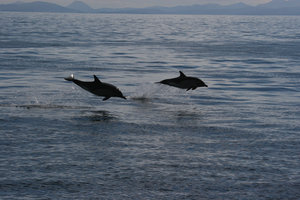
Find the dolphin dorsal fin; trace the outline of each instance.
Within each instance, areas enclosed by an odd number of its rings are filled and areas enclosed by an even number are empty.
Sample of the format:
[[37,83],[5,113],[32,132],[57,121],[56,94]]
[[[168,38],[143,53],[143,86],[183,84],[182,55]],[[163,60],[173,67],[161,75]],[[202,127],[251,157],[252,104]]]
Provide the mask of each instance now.
[[96,82],[101,83],[101,82],[96,76],[95,74],[94,77],[94,82]]
[[180,75],[181,78],[183,78],[187,76],[181,71],[179,71]]

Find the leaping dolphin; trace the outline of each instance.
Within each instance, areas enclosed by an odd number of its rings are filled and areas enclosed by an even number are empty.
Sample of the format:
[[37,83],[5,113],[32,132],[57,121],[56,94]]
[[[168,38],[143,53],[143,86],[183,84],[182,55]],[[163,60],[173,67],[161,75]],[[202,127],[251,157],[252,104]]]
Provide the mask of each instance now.
[[102,96],[104,97],[103,100],[104,101],[112,97],[119,97],[125,99],[126,99],[120,90],[115,86],[111,84],[102,82],[94,75],[94,81],[92,82],[86,82],[75,79],[73,74],[66,78],[63,78],[68,81],[72,81],[73,82],[82,88],[98,96]]
[[181,71],[179,71],[180,75],[179,77],[168,79],[163,80],[157,83],[159,83],[164,84],[175,87],[183,89],[186,89],[187,91],[191,89],[194,90],[198,87],[208,87],[203,81],[195,77],[191,77],[187,76]]

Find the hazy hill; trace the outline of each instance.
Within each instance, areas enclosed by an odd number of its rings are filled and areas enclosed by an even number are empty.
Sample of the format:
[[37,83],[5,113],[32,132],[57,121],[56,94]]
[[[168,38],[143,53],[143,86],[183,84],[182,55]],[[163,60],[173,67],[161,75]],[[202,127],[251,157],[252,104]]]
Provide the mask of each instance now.
[[5,11],[24,12],[75,12],[75,11],[65,7],[57,5],[57,4],[45,2],[41,2],[37,1],[38,2],[24,3],[21,2],[9,4],[0,4],[0,11]]
[[153,7],[141,8],[107,9],[98,9],[97,12],[100,13],[120,13],[143,14],[196,14],[219,15],[300,15],[300,0],[291,0],[287,1],[281,0],[274,0],[269,3],[256,6],[252,6],[242,3],[235,4],[229,5],[224,6],[216,4],[195,5],[187,6],[165,7]]
[[83,2],[79,1],[74,1],[74,2],[67,6],[67,8],[81,12],[90,13],[94,13],[95,11],[95,9],[93,9],[88,5]]
[[22,3],[4,4],[0,4],[0,11],[6,11],[29,12],[62,12],[95,13],[101,13],[144,14],[197,14],[220,15],[300,15],[300,0],[291,0],[287,1],[283,0],[274,0],[268,3],[255,6],[250,6],[244,3],[240,3],[229,5],[224,6],[216,4],[195,5],[187,6],[163,7],[158,6],[154,7],[138,8],[118,8],[120,9],[106,8],[94,9],[84,3],[80,1],[75,1],[66,7],[60,6],[56,4],[43,2]]
[[[272,1],[265,4],[258,5],[257,7],[260,8],[282,9],[282,10],[286,8],[288,8],[299,7],[300,9],[300,0],[287,0],[289,1],[283,0],[272,0]],[[299,11],[300,13],[300,10]]]

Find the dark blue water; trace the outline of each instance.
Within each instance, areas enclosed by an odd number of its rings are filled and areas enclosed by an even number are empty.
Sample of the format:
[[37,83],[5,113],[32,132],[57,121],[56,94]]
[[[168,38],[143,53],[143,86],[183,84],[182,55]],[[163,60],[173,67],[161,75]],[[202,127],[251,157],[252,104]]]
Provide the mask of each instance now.
[[[0,199],[198,199],[300,199],[300,18],[276,16],[225,16],[113,15],[14,13],[0,13]],[[90,81],[95,73],[102,81],[116,85],[129,99],[112,98],[106,101],[85,91],[77,86],[62,79],[72,73],[79,79]],[[200,77],[209,87],[188,91],[156,84],[160,80],[179,76],[179,70],[190,76]]]

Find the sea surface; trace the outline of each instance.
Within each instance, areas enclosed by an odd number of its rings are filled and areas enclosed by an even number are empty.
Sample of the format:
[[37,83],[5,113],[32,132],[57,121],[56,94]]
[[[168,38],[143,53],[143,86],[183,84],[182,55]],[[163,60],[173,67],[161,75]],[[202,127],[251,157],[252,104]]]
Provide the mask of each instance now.
[[[262,199],[277,200],[300,199],[300,16],[216,16],[194,15],[126,15],[80,14],[10,13],[1,12],[0,20],[0,199],[6,200],[19,199],[77,199],[140,200],[153,199],[157,200],[186,199],[191,200],[224,199],[254,200]],[[94,73],[102,81],[116,85],[128,99],[112,98],[106,101],[63,79],[73,73],[76,79],[92,82]],[[186,75],[201,78],[209,87],[188,91],[155,83],[162,80],[179,76],[179,71],[183,71]]]

